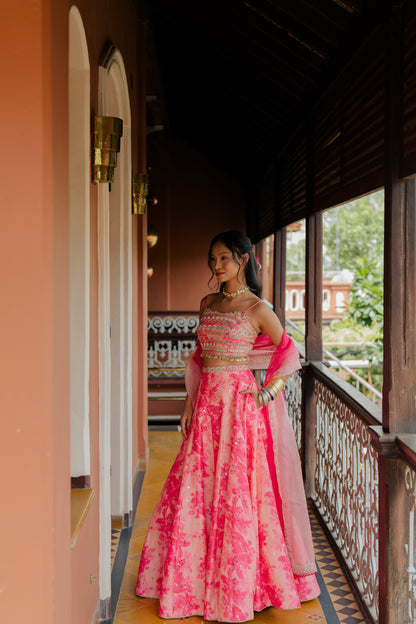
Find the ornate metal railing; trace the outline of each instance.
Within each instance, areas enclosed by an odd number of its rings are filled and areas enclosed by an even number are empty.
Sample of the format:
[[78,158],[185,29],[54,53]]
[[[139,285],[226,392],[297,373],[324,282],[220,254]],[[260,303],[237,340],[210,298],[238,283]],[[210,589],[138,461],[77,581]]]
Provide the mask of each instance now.
[[185,367],[187,359],[196,346],[196,330],[199,322],[198,315],[194,312],[174,312],[168,313],[150,312],[148,319],[148,378],[180,378],[184,376]]
[[368,414],[366,418],[355,410],[346,396],[342,396],[322,380],[315,380],[316,404],[316,464],[314,501],[331,534],[340,550],[354,579],[363,599],[374,619],[378,620],[379,564],[378,522],[379,518],[378,483],[378,454],[373,445],[370,423],[374,424],[374,414]]
[[416,621],[416,512],[416,473],[414,469],[406,464],[404,475],[407,509],[407,517],[405,521],[407,525],[407,540],[404,546],[406,552],[407,564],[407,606],[408,618],[406,624],[414,624]]
[[298,448],[301,453],[302,447],[302,375],[301,371],[297,371],[291,375],[286,382],[284,393],[289,417],[293,427]]

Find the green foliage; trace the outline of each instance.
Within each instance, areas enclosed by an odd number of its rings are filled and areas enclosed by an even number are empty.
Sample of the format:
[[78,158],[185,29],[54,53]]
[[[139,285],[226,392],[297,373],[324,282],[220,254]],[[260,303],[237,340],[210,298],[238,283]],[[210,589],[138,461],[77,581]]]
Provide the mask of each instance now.
[[324,271],[347,269],[354,271],[358,259],[370,259],[382,264],[383,260],[384,236],[384,195],[383,190],[350,202],[351,203],[326,211],[323,216],[324,238]]
[[[286,262],[287,280],[293,280],[295,281],[300,279],[303,280],[304,278],[305,262],[305,240],[304,238],[294,243],[288,245],[286,255]],[[303,277],[299,276],[303,271]]]
[[383,359],[383,282],[382,267],[377,260],[369,258],[359,258],[355,264],[355,277],[350,291],[349,308],[348,306],[347,316],[361,326],[372,328],[374,333],[372,343],[363,349],[365,357],[375,366],[381,366]]
[[[325,278],[331,278],[347,268],[353,276],[348,307],[342,320],[332,322],[323,328],[323,343],[335,343],[328,347],[339,359],[358,360],[369,360],[370,366],[358,372],[381,391],[382,381],[383,343],[383,267],[384,245],[384,192],[380,191],[325,212],[323,216],[323,270]],[[287,256],[287,280],[303,279],[305,264],[305,245],[304,222],[301,231],[288,233]]]

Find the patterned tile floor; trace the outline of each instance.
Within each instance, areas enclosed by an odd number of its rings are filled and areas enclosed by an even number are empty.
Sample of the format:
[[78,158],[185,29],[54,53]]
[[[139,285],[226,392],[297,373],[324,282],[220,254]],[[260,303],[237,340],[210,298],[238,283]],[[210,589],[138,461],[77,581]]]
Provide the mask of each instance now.
[[[312,531],[316,561],[321,575],[338,620],[333,620],[337,623],[344,624],[366,624],[367,620],[363,615],[357,603],[341,567],[315,514],[310,507],[310,519]],[[323,602],[323,596],[320,601]]]
[[[133,528],[115,617],[114,624],[159,624],[163,621],[157,614],[158,600],[139,598],[135,595],[135,587],[140,556],[148,523],[171,465],[179,449],[180,437],[176,431],[149,431],[150,461],[146,474]],[[322,590],[320,598],[302,604],[302,608],[288,611],[280,610],[271,607],[255,614],[254,624],[311,624],[316,621],[322,624],[363,624],[367,622],[361,614],[342,571],[321,527],[311,510],[311,521],[317,562],[320,572],[319,578]],[[186,618],[187,624],[202,624],[204,619],[200,617]],[[168,620],[173,624],[178,624],[184,620]]]
[[113,568],[114,563],[117,552],[118,547],[122,530],[121,527],[116,527],[112,526],[111,531],[111,567]]

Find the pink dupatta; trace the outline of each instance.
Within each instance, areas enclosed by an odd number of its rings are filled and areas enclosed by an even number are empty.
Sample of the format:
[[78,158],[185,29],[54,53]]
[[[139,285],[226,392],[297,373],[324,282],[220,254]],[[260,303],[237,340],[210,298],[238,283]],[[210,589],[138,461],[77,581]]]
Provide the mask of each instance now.
[[[273,444],[274,461],[281,500],[286,544],[293,572],[298,577],[316,573],[314,554],[300,461],[299,454],[293,430],[287,411],[283,392],[264,408],[269,421]],[[301,368],[297,350],[292,340],[284,331],[280,344],[277,348],[266,334],[262,334],[257,337],[250,355],[249,365],[250,369],[267,369],[265,386],[272,377],[286,376]],[[200,381],[202,369],[201,347],[199,341],[195,350],[188,360],[185,373],[185,383],[189,398],[194,405]]]

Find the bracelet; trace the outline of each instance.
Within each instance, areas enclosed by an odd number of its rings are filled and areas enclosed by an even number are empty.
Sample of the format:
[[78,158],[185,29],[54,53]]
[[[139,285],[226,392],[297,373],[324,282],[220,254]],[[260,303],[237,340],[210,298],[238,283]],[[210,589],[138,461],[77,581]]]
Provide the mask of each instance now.
[[258,395],[259,401],[261,406],[265,406],[271,401],[275,399],[278,394],[283,390],[285,383],[281,378],[277,378],[271,380],[267,386],[263,387],[261,391]]
[[272,379],[270,383],[268,384],[267,388],[273,388],[276,394],[276,397],[283,389],[285,384],[283,380],[280,378],[275,378],[277,379]]

